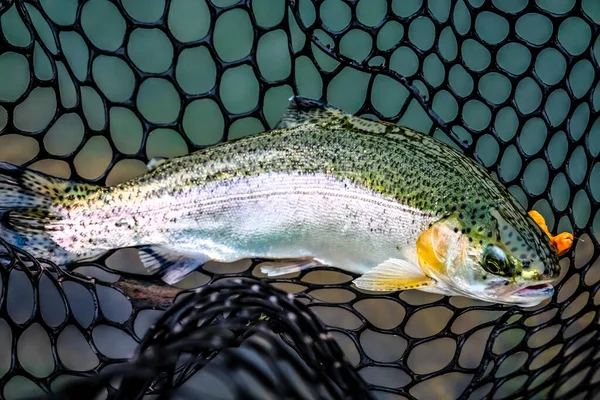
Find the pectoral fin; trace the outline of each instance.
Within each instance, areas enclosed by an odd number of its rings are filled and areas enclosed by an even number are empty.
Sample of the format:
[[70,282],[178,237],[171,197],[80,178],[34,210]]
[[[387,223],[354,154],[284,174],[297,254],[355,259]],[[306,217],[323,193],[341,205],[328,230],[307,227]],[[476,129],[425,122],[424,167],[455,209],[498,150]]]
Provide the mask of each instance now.
[[399,259],[408,261],[408,262],[413,264],[413,266],[418,266],[419,264],[418,257],[417,248],[415,244],[411,245],[407,245],[403,246],[398,249],[399,253]]
[[436,281],[428,276],[424,275],[419,267],[408,261],[400,259],[388,259],[352,282],[360,289],[374,291],[394,291],[412,289],[422,287],[435,285]]
[[201,252],[184,251],[163,245],[151,245],[138,247],[140,259],[146,269],[152,274],[157,274],[167,284],[172,285],[180,281],[187,275],[212,259]]

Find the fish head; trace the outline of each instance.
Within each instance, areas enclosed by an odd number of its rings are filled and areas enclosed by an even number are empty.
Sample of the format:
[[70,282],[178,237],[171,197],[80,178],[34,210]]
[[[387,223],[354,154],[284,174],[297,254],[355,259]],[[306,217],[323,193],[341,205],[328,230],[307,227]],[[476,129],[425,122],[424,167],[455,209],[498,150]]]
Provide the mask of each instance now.
[[551,283],[560,275],[560,267],[556,253],[552,251],[547,237],[526,219],[508,218],[500,213],[498,209],[490,208],[486,213],[472,214],[468,219],[455,216],[444,218],[436,222],[420,236],[417,242],[417,253],[420,266],[425,273],[435,279],[448,292],[480,300],[496,303],[532,307],[553,296],[554,289]]

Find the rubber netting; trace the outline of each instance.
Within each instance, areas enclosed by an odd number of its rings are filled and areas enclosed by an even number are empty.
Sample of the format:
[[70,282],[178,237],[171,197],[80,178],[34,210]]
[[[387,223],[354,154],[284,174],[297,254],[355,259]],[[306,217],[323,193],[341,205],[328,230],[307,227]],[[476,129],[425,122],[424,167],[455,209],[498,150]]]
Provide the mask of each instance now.
[[[207,265],[173,288],[140,278],[139,260],[129,250],[122,250],[68,272],[5,246],[2,251],[0,326],[0,395],[6,399],[69,388],[76,399],[86,389],[86,398],[133,398],[145,391],[151,399],[163,392],[178,398],[238,398],[519,399],[591,399],[597,394],[600,380],[600,349],[598,338],[600,197],[599,42],[600,5],[594,0],[357,0],[88,0],[0,1],[0,158],[56,175],[111,185],[143,172],[145,163],[153,156],[173,156],[273,127],[293,94],[322,99],[351,113],[387,120],[425,132],[460,148],[492,171],[527,208],[540,210],[552,232],[571,231],[579,239],[561,263],[564,268],[554,298],[532,310],[410,291],[380,294],[364,293],[351,285],[352,275],[326,267],[274,280],[264,278],[258,268],[259,260]],[[82,376],[97,376],[94,381],[80,381]]]

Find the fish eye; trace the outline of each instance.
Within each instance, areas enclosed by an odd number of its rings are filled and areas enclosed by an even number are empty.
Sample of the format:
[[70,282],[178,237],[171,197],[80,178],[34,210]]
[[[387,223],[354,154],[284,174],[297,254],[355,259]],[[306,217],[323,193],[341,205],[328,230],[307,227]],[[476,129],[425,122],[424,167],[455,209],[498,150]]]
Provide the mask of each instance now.
[[506,276],[511,274],[508,267],[508,261],[504,252],[496,246],[489,245],[484,252],[482,266],[487,272],[497,275]]

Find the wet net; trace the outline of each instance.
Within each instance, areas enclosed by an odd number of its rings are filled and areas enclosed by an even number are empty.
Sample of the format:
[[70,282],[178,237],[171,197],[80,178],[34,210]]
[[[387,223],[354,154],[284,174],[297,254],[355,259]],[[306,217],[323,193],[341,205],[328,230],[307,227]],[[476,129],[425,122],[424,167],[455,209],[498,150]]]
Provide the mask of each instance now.
[[143,398],[443,399],[590,399],[597,395],[600,379],[599,315],[600,249],[600,137],[598,76],[600,7],[595,0],[426,0],[291,0],[41,0],[0,1],[0,158],[58,176],[110,185],[142,173],[149,158],[177,156],[225,140],[260,132],[275,125],[293,94],[325,100],[351,113],[390,121],[425,132],[456,147],[488,168],[526,208],[539,210],[552,232],[571,231],[578,240],[560,263],[564,268],[553,299],[534,308],[524,309],[411,291],[373,295],[354,288],[351,274],[326,267],[269,280],[259,270],[260,259],[229,264],[208,264],[172,288],[144,275],[136,255],[123,249],[68,272],[4,244],[0,249],[0,397],[9,399],[60,394],[61,398]]

